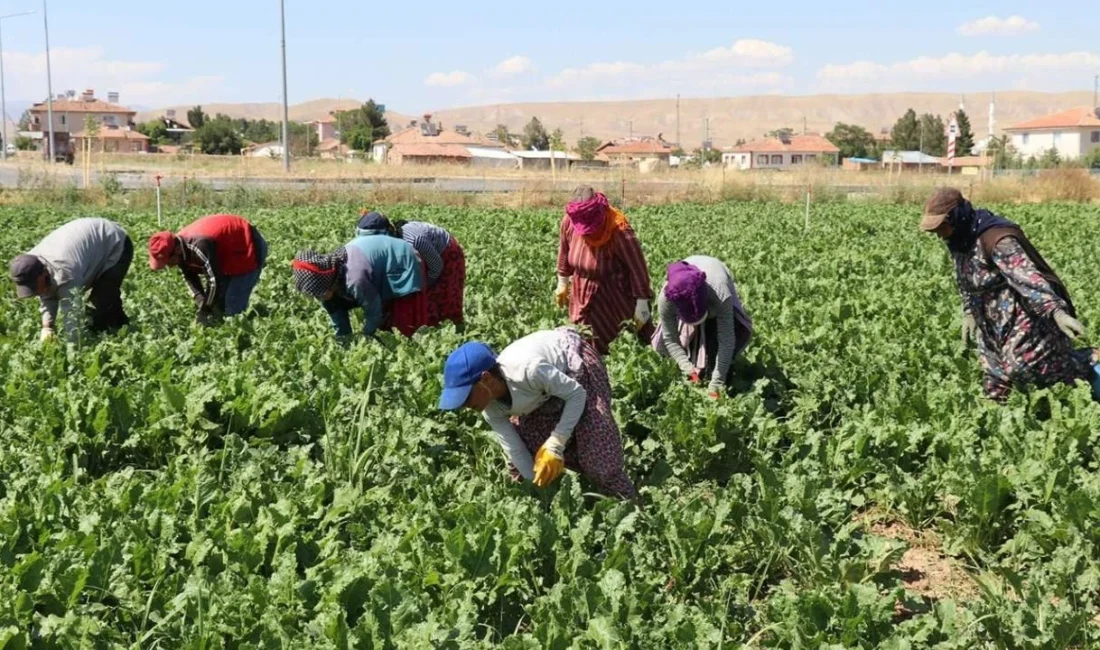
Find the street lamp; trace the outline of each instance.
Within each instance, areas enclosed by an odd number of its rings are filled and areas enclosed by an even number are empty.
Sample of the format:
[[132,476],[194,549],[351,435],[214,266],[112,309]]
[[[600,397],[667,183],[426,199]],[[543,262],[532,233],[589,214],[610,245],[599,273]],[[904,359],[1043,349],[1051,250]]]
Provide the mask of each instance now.
[[47,0],[43,0],[43,12],[46,54],[47,77],[48,93],[47,102],[48,136],[49,140],[48,144],[49,160],[51,164],[56,161],[55,154],[53,108],[52,77],[49,44]]
[[281,42],[282,66],[283,119],[282,128],[283,160],[284,172],[290,172],[289,129],[288,122],[289,118],[287,90],[286,53],[285,18],[285,4],[284,0],[280,0]]
[[2,26],[2,21],[14,17],[30,15],[36,12],[33,11],[24,12],[11,14],[0,16],[0,119],[3,123],[2,132],[3,151],[0,155],[0,159],[7,160],[8,156],[7,151],[9,144],[7,125],[6,98],[4,82],[3,57]]

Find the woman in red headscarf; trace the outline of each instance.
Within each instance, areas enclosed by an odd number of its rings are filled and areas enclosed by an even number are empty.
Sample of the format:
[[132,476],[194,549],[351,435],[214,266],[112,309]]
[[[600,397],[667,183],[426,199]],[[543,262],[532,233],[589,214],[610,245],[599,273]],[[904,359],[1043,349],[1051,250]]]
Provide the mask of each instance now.
[[557,266],[558,284],[555,296],[558,306],[568,306],[571,322],[587,326],[592,332],[592,342],[601,354],[606,355],[612,342],[628,321],[641,342],[648,342],[653,332],[649,304],[653,294],[644,255],[633,230],[623,213],[610,206],[606,197],[586,185],[575,189],[561,224]]

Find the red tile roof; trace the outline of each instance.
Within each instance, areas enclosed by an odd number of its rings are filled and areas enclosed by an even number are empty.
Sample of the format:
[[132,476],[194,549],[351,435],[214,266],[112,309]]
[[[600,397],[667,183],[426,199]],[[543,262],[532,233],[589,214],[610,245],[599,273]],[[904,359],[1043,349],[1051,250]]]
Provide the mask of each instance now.
[[817,153],[839,153],[839,149],[822,135],[792,135],[789,139],[789,143],[785,143],[778,138],[771,138],[747,143],[733,148],[729,152],[736,153],[804,152]]
[[407,128],[386,138],[386,142],[394,145],[403,144],[428,143],[445,145],[450,144],[470,145],[477,144],[474,138],[462,135],[452,131],[442,130],[435,136],[427,136],[422,134],[419,126]]
[[1097,115],[1097,109],[1089,107],[1080,107],[1065,111],[1036,118],[1015,124],[1006,128],[1007,131],[1018,130],[1034,130],[1081,127],[1100,127],[1100,119]]
[[391,152],[404,157],[470,158],[474,157],[464,146],[457,144],[426,143],[414,143],[410,144],[395,144]]
[[[87,102],[86,100],[54,100],[52,110],[56,112],[70,112],[110,113],[134,115],[137,113],[125,107],[95,99]],[[48,109],[47,102],[41,102],[33,105],[29,110],[33,113],[46,113]]]
[[598,149],[598,152],[609,155],[620,154],[670,154],[672,150],[671,146],[666,143],[655,140],[643,140],[621,143],[609,143],[605,144]]

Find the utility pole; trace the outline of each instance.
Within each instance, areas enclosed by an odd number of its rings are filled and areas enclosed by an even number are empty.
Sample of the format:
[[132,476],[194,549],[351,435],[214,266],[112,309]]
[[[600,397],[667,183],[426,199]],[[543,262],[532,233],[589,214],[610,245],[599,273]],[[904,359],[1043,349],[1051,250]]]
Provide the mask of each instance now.
[[629,139],[633,141],[633,120],[629,120]]
[[49,42],[48,17],[47,0],[43,0],[43,14],[46,52],[47,84],[48,91],[47,104],[48,136],[48,148],[49,162],[52,164],[55,160],[55,146],[53,108],[52,77]]
[[807,119],[804,115],[803,120],[803,135],[807,135]]
[[677,94],[676,99],[676,143],[678,147],[682,148],[681,139],[680,105],[680,94]]
[[283,166],[285,172],[290,172],[289,131],[289,118],[287,81],[286,56],[285,15],[285,0],[280,0],[281,43],[283,111],[282,132]]
[[1094,75],[1094,92],[1093,103],[1094,109],[1100,107],[1100,74]]
[[[8,157],[7,150],[10,143],[8,136],[7,123],[6,100],[4,80],[2,31],[0,28],[0,121],[2,121],[2,136],[3,150],[0,156],[5,161]],[[35,13],[32,11],[17,13],[0,16],[0,26],[4,20],[14,17],[29,15]]]
[[923,153],[924,131],[924,122],[922,118],[920,121],[920,138],[918,162],[918,169],[921,174],[924,170],[923,159]]

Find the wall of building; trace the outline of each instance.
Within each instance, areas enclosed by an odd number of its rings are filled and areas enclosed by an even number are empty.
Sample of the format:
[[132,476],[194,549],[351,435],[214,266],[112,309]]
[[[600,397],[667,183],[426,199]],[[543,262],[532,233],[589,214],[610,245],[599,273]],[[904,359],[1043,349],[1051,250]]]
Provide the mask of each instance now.
[[1025,159],[1033,156],[1038,157],[1052,148],[1056,149],[1061,157],[1065,159],[1072,159],[1081,157],[1100,145],[1092,142],[1092,132],[1100,133],[1100,128],[1080,128],[1054,131],[1043,131],[1017,132],[1012,134],[1012,145]]
[[[90,116],[100,124],[113,124],[120,127],[128,126],[131,115],[127,113],[72,112],[54,111],[54,132],[79,132],[84,130],[85,119]],[[47,123],[47,112],[33,114],[38,118],[42,131],[48,130]]]

